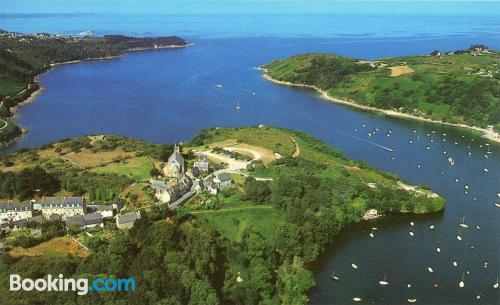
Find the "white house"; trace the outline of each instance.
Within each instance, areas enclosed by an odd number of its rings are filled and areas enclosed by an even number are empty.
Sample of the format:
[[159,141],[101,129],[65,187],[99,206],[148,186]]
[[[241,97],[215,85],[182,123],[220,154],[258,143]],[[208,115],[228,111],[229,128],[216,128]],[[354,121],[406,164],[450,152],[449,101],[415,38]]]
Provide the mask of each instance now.
[[84,215],[85,206],[85,202],[83,197],[43,197],[41,204],[41,210],[44,217],[48,218],[53,215],[59,215],[64,220],[68,217],[78,215]]
[[26,220],[32,217],[32,206],[30,202],[25,202],[21,203],[14,204],[10,203],[0,203],[0,224],[5,223],[16,222],[20,220]]
[[231,178],[229,174],[225,172],[221,172],[221,173],[216,174],[213,180],[213,182],[218,186],[216,187],[220,190],[231,186]]

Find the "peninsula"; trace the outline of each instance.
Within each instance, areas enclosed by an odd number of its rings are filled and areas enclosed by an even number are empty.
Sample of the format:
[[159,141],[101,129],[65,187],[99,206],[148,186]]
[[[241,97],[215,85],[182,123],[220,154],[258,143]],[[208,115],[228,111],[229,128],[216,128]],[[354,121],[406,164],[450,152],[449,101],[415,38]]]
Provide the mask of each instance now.
[[[126,304],[241,304],[308,304],[307,292],[315,283],[309,267],[349,224],[385,215],[440,212],[444,207],[444,199],[427,188],[410,186],[395,176],[375,169],[362,162],[350,160],[335,148],[303,132],[260,126],[237,128],[216,128],[205,130],[183,146],[155,144],[119,136],[97,135],[69,139],[30,150],[24,149],[0,157],[0,203],[7,200],[26,201],[15,210],[15,203],[3,204],[4,208],[14,220],[1,224],[0,239],[5,251],[0,251],[0,276],[7,278],[10,273],[24,274],[34,268],[42,274],[59,272],[70,278],[90,274],[105,274],[111,277],[131,277],[137,280],[138,292],[134,294],[118,292],[84,296],[49,292],[41,294],[24,294],[26,303],[75,303],[87,298],[97,304],[120,301]],[[4,284],[0,289],[5,304],[19,304],[16,296]],[[53,202],[68,206],[62,219],[51,208]],[[37,236],[31,232],[41,230]]]
[[313,53],[300,55],[282,60],[275,60],[261,67],[265,71],[264,78],[285,85],[311,88],[318,91],[329,100],[366,110],[383,112],[388,115],[453,125],[472,129],[478,131],[491,140],[500,142],[500,70],[498,64],[500,53],[490,50],[485,45],[473,45],[469,49],[450,52],[435,51],[428,55],[387,58],[370,61],[353,59],[334,55]]
[[121,56],[126,52],[154,49],[185,47],[190,44],[181,38],[174,36],[167,37],[143,38],[130,37],[121,35],[106,35],[102,37],[93,37],[86,33],[74,36],[65,36],[40,33],[36,34],[27,34],[8,32],[0,30],[0,148],[12,143],[23,134],[23,130],[11,121],[15,117],[16,107],[31,102],[42,89],[38,84],[38,76],[58,64],[76,62],[82,60],[103,59]]

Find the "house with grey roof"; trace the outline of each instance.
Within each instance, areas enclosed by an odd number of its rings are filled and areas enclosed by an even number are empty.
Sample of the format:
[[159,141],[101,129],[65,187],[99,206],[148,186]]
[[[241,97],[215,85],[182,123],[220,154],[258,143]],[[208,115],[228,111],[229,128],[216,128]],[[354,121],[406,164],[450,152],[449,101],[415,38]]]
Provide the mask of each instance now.
[[207,172],[209,169],[209,163],[207,158],[206,155],[202,154],[200,154],[197,161],[195,161],[193,167],[198,169],[203,172]]
[[155,191],[155,197],[162,203],[169,203],[173,202],[187,193],[190,189],[192,185],[192,180],[187,175],[183,175],[181,179],[174,185],[169,185],[163,181],[151,179],[150,182],[151,186]]
[[70,216],[66,218],[66,225],[68,226],[75,225],[83,229],[95,228],[103,225],[103,221],[102,217],[100,213],[89,213],[91,214],[80,215]]
[[229,187],[231,187],[232,183],[232,180],[230,175],[226,172],[223,172],[216,174],[213,180],[219,190]]
[[48,218],[52,215],[58,215],[64,220],[68,217],[79,215],[83,215],[85,210],[85,201],[83,197],[43,197],[40,205],[41,207],[42,215]]
[[139,211],[135,211],[137,212],[132,212],[116,216],[116,226],[120,229],[131,229],[138,218],[139,220],[141,216]]
[[10,203],[0,203],[0,223],[9,223],[28,219],[32,217],[32,205],[30,202],[16,203]]

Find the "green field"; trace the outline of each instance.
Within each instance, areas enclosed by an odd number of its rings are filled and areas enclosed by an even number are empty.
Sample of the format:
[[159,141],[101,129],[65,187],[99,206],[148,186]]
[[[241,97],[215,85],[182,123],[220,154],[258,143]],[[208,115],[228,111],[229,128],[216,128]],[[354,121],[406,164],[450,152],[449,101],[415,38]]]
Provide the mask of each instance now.
[[129,159],[123,161],[109,164],[102,167],[97,167],[92,169],[93,172],[104,174],[115,174],[125,176],[135,181],[142,182],[147,182],[150,178],[150,172],[154,165],[153,161],[148,157],[137,157]]
[[268,75],[277,80],[300,84],[313,85],[328,92],[330,96],[364,105],[382,109],[390,109],[422,117],[454,123],[462,123],[479,127],[500,126],[500,76],[498,64],[499,52],[484,51],[475,57],[472,50],[458,51],[453,54],[444,54],[437,56],[416,56],[385,58],[374,61],[363,61],[327,54],[307,54],[296,56],[283,60],[276,60],[264,65]]

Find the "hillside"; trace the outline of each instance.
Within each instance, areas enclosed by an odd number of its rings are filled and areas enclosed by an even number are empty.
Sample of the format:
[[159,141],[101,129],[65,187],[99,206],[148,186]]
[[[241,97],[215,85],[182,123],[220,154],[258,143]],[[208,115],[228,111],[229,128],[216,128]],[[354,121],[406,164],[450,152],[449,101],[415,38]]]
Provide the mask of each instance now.
[[[140,38],[117,35],[107,35],[103,37],[90,37],[58,36],[46,34],[23,34],[0,31],[0,147],[13,140],[21,134],[21,129],[13,124],[9,119],[13,117],[13,108],[25,101],[35,92],[40,89],[36,79],[38,75],[50,69],[53,64],[93,58],[103,58],[122,55],[128,51],[162,48],[169,48],[187,46],[187,42],[177,36],[149,38]],[[8,128],[2,128],[4,122],[8,122]]]
[[[336,149],[304,133],[285,129],[261,126],[204,130],[183,147],[182,153],[189,167],[201,152],[207,154],[212,168],[230,167],[229,162],[248,162],[245,168],[230,173],[234,186],[221,191],[215,195],[202,190],[177,210],[169,210],[167,205],[152,204],[154,199],[139,206],[124,190],[134,186],[143,191],[146,198],[149,194],[147,186],[140,186],[144,179],[143,173],[169,157],[172,147],[115,136],[93,136],[70,139],[34,150],[26,150],[3,156],[0,181],[0,193],[4,198],[7,190],[15,190],[15,179],[21,175],[27,189],[39,188],[42,194],[83,194],[99,204],[121,197],[127,209],[142,208],[143,215],[129,232],[124,233],[109,225],[100,232],[75,236],[90,249],[85,258],[56,256],[47,249],[47,241],[36,247],[25,249],[15,247],[16,258],[0,253],[1,279],[13,272],[23,274],[36,265],[40,274],[64,271],[65,275],[106,274],[111,276],[136,278],[140,288],[136,294],[105,293],[85,296],[51,293],[22,295],[27,304],[47,301],[70,304],[88,298],[95,304],[107,304],[110,300],[124,304],[308,304],[307,292],[314,284],[313,274],[308,268],[348,225],[360,221],[369,209],[377,209],[379,214],[430,213],[444,209],[444,199],[424,188],[403,186],[397,177],[377,170],[361,162],[347,159]],[[17,304],[18,300],[6,289],[0,287],[0,294],[5,295],[5,304]],[[150,162],[141,162],[139,158],[147,158]],[[23,194],[12,193],[12,198]]]
[[335,98],[378,109],[393,110],[419,117],[433,120],[479,127],[500,130],[500,72],[498,64],[499,53],[487,50],[484,46],[473,46],[469,50],[444,53],[436,51],[431,55],[387,58],[371,61],[358,60],[327,54],[307,54],[295,56],[288,59],[272,61],[262,67],[271,79],[294,84],[314,86]]

